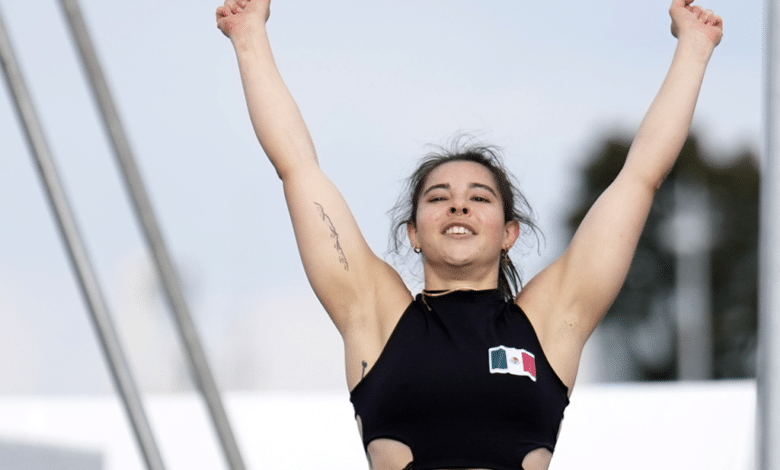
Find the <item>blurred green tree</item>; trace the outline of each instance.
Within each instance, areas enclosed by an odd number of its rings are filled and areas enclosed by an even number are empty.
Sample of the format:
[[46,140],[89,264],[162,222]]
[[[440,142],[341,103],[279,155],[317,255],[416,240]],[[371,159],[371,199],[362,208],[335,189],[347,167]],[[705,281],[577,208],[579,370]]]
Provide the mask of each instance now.
[[[619,366],[629,368],[632,373],[605,373],[607,380],[674,380],[677,376],[677,361],[675,305],[675,267],[674,234],[669,230],[675,213],[675,182],[693,182],[704,189],[709,201],[712,224],[710,238],[712,353],[712,378],[731,378],[754,377],[757,340],[758,225],[759,175],[756,156],[748,151],[727,159],[729,165],[716,165],[702,155],[697,139],[691,136],[684,145],[677,164],[658,192],[625,284],[602,324],[603,328],[612,335],[604,349],[608,357],[605,365],[631,362]],[[588,209],[615,178],[627,157],[630,141],[620,137],[613,137],[605,140],[588,160],[590,164],[582,169],[581,205],[571,208],[568,225],[573,234]],[[623,335],[617,341],[615,334]]]

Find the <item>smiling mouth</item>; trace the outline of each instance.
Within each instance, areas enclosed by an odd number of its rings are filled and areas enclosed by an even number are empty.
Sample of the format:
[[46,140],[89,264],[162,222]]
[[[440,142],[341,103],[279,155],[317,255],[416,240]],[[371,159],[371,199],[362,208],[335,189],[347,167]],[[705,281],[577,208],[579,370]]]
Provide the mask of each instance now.
[[446,234],[459,235],[473,235],[473,231],[463,226],[457,225],[449,227],[444,233]]

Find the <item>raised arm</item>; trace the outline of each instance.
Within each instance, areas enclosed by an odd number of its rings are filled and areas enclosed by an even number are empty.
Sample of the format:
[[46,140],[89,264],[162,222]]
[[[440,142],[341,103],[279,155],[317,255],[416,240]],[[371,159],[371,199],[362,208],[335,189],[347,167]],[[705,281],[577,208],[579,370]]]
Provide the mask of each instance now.
[[218,27],[232,42],[236,52],[250,117],[259,141],[282,181],[303,265],[313,289],[346,340],[351,325],[358,323],[366,325],[389,303],[380,297],[378,286],[385,285],[381,295],[395,295],[402,298],[401,303],[409,301],[403,295],[410,297],[397,274],[369,249],[347,205],[336,188],[320,169],[312,140],[297,106],[282,79],[273,58],[266,28],[271,0],[226,0],[217,10]]
[[295,102],[283,81],[274,60],[266,29],[266,23],[270,15],[270,0],[226,0],[224,5],[217,9],[218,28],[231,40],[237,55],[243,87],[253,127],[262,147],[282,180],[292,176],[297,167],[317,164],[317,157],[311,137]]
[[552,322],[568,325],[574,348],[581,348],[611,305],[624,282],[656,192],[674,164],[688,135],[697,99],[707,64],[714,49],[722,37],[722,20],[711,11],[691,5],[693,0],[675,0],[670,10],[673,34],[679,39],[669,72],[658,94],[652,103],[638,131],[624,166],[616,179],[588,212],[564,255],[530,282],[517,301],[550,315]]
[[705,70],[714,49],[721,41],[723,24],[722,19],[709,10],[704,10],[692,4],[694,0],[675,0],[670,10],[672,21],[672,34],[679,39],[670,70],[663,85],[646,115],[631,147],[623,172],[638,178],[654,191],[658,189],[676,161],[688,135]]

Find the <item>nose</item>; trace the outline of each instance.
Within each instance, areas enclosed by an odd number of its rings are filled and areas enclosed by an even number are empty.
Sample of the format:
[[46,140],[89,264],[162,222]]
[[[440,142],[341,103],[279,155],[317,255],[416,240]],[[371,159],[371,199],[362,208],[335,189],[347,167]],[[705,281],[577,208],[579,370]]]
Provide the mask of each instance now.
[[450,210],[451,213],[454,214],[458,212],[460,212],[464,215],[468,214],[468,209],[467,207],[463,207],[460,209],[455,208],[457,207],[451,207]]

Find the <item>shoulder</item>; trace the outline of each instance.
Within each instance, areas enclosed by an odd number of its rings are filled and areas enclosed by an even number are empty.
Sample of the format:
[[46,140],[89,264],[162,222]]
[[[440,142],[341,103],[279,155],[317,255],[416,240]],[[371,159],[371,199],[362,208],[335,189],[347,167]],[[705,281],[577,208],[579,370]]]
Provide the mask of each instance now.
[[533,322],[535,327],[545,326],[556,318],[564,315],[567,308],[563,303],[561,297],[561,288],[563,273],[562,260],[558,259],[550,265],[533,277],[517,295],[515,302]]
[[376,278],[380,282],[368,282],[364,284],[365,290],[351,306],[344,326],[340,328],[345,347],[347,380],[350,390],[354,388],[366,372],[372,368],[399,322],[414,300],[409,290],[398,275],[388,265],[386,269],[393,271],[389,275]]
[[531,280],[517,296],[515,303],[525,314],[533,327],[550,364],[567,387],[571,390],[575,381],[583,348],[589,334],[584,334],[577,306],[563,298],[558,290],[556,279],[556,267],[555,263]]
[[394,325],[405,309],[414,299],[410,291],[399,274],[385,261],[376,257],[371,261],[371,265],[361,276],[351,296],[354,299],[343,307],[347,310],[345,314],[349,321],[343,334],[348,335],[356,331],[359,332],[369,327],[373,329]]

